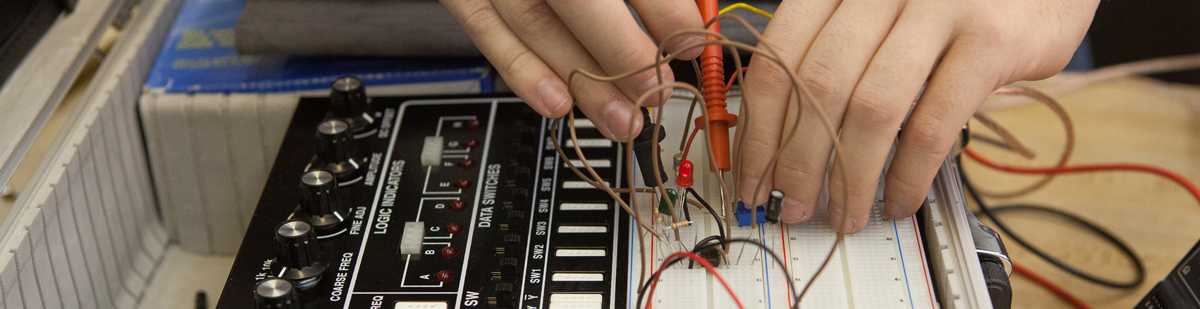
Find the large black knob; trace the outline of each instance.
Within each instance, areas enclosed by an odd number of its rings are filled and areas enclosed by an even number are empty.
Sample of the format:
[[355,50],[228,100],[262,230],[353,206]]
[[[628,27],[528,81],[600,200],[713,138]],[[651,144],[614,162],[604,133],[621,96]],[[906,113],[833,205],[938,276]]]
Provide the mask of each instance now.
[[315,285],[319,280],[327,265],[322,259],[319,245],[316,240],[313,227],[307,222],[297,219],[292,219],[278,226],[275,232],[276,252],[276,258],[273,264],[273,273],[280,274],[281,278],[289,280],[299,289],[308,289]]
[[331,119],[319,123],[317,130],[317,158],[315,167],[329,171],[336,177],[340,185],[350,185],[362,179],[359,173],[360,160],[357,153],[357,149],[346,122],[338,119]]
[[300,301],[294,285],[290,282],[286,280],[278,278],[269,278],[257,282],[254,289],[255,309],[301,309]]
[[337,179],[329,172],[322,169],[311,169],[301,177],[300,189],[302,199],[300,213],[315,230],[318,238],[323,238],[335,236],[344,232],[343,221],[343,215],[344,210],[337,194]]
[[360,79],[349,76],[337,78],[331,85],[330,100],[330,116],[343,119],[350,125],[350,131],[355,134],[370,130],[374,123],[374,119],[370,115],[370,108],[364,85]]

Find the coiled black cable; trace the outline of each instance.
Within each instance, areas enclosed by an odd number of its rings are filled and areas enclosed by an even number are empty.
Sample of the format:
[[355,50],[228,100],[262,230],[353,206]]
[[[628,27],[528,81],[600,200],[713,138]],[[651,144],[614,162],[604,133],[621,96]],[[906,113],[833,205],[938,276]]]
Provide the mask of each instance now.
[[[1043,260],[1071,275],[1091,283],[1110,288],[1119,289],[1134,289],[1141,285],[1145,280],[1146,273],[1144,264],[1133,249],[1106,229],[1083,218],[1058,209],[1028,203],[994,206],[989,206],[975,189],[964,169],[961,167],[957,170],[969,197],[978,205],[981,213],[992,221],[994,225],[1016,243]],[[1052,215],[1066,220],[1102,238],[1120,251],[1134,267],[1134,279],[1126,281],[1119,281],[1101,277],[1084,271],[1068,264],[1029,242],[1023,237],[1015,232],[997,216],[1000,212],[1033,211]]]

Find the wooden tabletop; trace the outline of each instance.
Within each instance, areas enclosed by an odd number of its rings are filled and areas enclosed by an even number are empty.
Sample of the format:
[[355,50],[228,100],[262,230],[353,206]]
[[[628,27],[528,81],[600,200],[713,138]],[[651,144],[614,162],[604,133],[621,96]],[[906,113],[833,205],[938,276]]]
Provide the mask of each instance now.
[[[1014,259],[1063,287],[1096,308],[1130,308],[1164,276],[1200,238],[1200,204],[1174,183],[1159,177],[1131,172],[1106,172],[1060,176],[1043,189],[1016,199],[988,199],[991,206],[1019,202],[1041,203],[1081,216],[1108,229],[1132,246],[1147,266],[1147,279],[1137,290],[1115,290],[1105,288],[1068,276],[1009,241],[1008,247]],[[1150,164],[1174,170],[1195,182],[1200,182],[1200,87],[1168,84],[1142,78],[1130,78],[1096,84],[1059,97],[1074,121],[1078,139],[1071,163],[1133,162]],[[1125,280],[1133,277],[1131,266],[1116,249],[1106,245],[1102,240],[1060,220],[1035,214],[1014,213],[1001,216],[1026,238],[1068,263],[1109,278]],[[1063,150],[1064,136],[1061,124],[1052,112],[1040,105],[1033,104],[989,112],[1038,154],[1034,160],[1027,160],[1006,151],[977,142],[971,146],[995,160],[1016,165],[1051,166]],[[979,187],[994,191],[1014,189],[1035,182],[1038,177],[1006,174],[990,170],[964,158],[967,171]],[[1061,308],[1069,305],[1025,278],[1013,275],[1014,308]]]

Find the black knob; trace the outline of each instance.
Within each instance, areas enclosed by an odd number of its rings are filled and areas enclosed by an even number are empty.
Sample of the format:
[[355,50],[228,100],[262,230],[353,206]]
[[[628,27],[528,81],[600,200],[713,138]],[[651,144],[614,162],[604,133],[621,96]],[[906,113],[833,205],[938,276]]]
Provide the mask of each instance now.
[[329,172],[322,169],[311,169],[302,176],[300,186],[302,198],[301,205],[301,213],[316,230],[317,237],[320,238],[341,233],[340,229],[344,220],[342,215],[343,209],[337,194],[337,179]]
[[359,161],[355,145],[346,122],[338,119],[330,119],[319,124],[317,130],[317,167],[324,169],[334,174],[340,185],[347,185],[355,183],[359,177]]
[[357,78],[349,76],[337,78],[331,85],[330,100],[330,116],[344,119],[350,126],[350,130],[354,133],[359,133],[367,130],[374,124],[374,120],[370,115],[370,108],[368,99],[363,82]]
[[316,284],[327,265],[322,261],[319,245],[314,236],[314,229],[309,223],[298,219],[292,219],[278,226],[275,232],[276,252],[276,259],[272,266],[275,274],[282,273],[280,277],[289,280],[299,289],[308,289]]
[[294,286],[291,282],[278,278],[269,278],[256,283],[254,290],[255,309],[300,309],[301,305]]
[[309,223],[299,220],[291,220],[282,224],[277,228],[275,237],[278,247],[278,261],[282,266],[294,268],[300,268],[309,266],[317,263],[319,259],[319,249],[315,242],[314,232],[312,227]]

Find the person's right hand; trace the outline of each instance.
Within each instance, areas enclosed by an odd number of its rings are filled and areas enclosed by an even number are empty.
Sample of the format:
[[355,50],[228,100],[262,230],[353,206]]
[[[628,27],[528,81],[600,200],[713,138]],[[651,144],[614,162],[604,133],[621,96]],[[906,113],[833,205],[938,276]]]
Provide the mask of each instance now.
[[[483,54],[493,65],[507,84],[534,109],[545,117],[561,117],[571,110],[574,101],[605,136],[618,140],[627,140],[636,136],[642,125],[640,111],[632,102],[659,82],[653,70],[648,70],[613,83],[597,82],[578,77],[571,86],[576,95],[572,97],[565,82],[573,70],[579,69],[612,75],[646,67],[654,62],[657,46],[638,24],[623,0],[439,0],[462,26]],[[654,39],[661,41],[674,32],[685,29],[702,29],[703,25],[693,0],[630,0]],[[698,43],[702,37],[681,38],[665,44],[677,47]],[[668,66],[662,65],[663,83],[673,82],[673,74]],[[690,59],[697,56],[702,49],[696,48],[683,53],[677,58]],[[647,105],[658,105],[667,99],[651,97]]]

